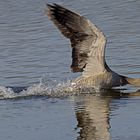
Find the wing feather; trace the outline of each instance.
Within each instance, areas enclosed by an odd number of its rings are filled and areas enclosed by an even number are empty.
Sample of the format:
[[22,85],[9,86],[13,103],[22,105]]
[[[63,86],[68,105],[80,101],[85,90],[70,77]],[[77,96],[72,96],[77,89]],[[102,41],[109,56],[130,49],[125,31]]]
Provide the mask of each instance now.
[[65,37],[69,38],[71,42],[72,52],[72,62],[71,67],[73,72],[83,72],[84,75],[89,75],[94,74],[105,71],[105,62],[104,57],[105,49],[106,39],[102,32],[93,24],[87,19],[84,17],[76,13],[61,6],[57,4],[52,4],[54,5],[47,4],[48,8],[47,13],[49,17],[54,23]]

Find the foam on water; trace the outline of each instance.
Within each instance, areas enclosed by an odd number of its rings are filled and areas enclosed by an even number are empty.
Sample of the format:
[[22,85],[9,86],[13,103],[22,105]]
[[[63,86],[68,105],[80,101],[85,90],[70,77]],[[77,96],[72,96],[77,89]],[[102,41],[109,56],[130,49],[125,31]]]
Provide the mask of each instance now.
[[[16,92],[16,87],[12,87],[8,87],[0,86],[0,99],[6,99],[21,98],[35,96],[48,96],[57,97],[69,95],[67,94],[68,92],[70,96],[70,92],[72,89],[72,87],[68,86],[67,82],[66,84],[57,84],[56,86],[52,87],[53,86],[48,86],[42,83],[37,83],[39,84],[34,84],[26,89],[26,88],[20,91],[21,92]],[[17,87],[18,88],[20,89],[20,87]],[[71,93],[72,95],[72,92]]]
[[11,99],[22,98],[36,96],[41,96],[58,97],[62,97],[74,95],[79,93],[81,91],[74,86],[76,85],[70,82],[72,81],[68,80],[66,82],[62,81],[61,82],[56,80],[52,80],[49,75],[43,75],[40,79],[38,83],[36,84],[34,84],[28,87],[16,87],[8,86],[10,87],[0,86],[0,99]]
[[15,97],[14,91],[10,88],[7,88],[3,86],[0,86],[0,99],[13,98]]

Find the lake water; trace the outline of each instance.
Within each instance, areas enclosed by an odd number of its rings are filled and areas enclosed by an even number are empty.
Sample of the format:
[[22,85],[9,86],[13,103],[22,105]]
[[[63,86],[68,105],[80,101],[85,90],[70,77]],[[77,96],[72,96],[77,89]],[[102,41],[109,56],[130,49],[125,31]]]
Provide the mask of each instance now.
[[0,86],[0,139],[5,140],[62,140],[140,140],[140,91],[132,86],[126,86],[127,90],[124,94],[116,91],[109,91],[103,94],[98,93],[88,94],[81,94],[75,95],[75,93],[68,94],[63,92],[63,88],[69,86],[69,81],[80,74],[72,74],[70,70],[71,58],[71,48],[68,40],[64,38],[44,13],[45,6],[46,2],[56,3],[61,4],[80,13],[88,18],[98,26],[105,34],[107,38],[106,59],[109,66],[115,71],[121,74],[131,77],[140,77],[140,0],[106,0],[102,1],[94,0],[80,0],[76,1],[72,0],[47,0],[1,0],[0,5]]

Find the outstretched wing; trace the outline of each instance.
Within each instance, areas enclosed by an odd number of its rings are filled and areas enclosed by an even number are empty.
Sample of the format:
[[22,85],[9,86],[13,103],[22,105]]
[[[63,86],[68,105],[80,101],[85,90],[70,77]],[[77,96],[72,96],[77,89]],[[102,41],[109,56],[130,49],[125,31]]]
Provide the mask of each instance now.
[[101,31],[93,24],[87,19],[84,17],[61,6],[56,4],[51,5],[47,3],[48,8],[47,13],[49,17],[54,23],[65,37],[69,38],[71,42],[72,50],[72,63],[71,67],[73,72],[83,72],[84,75],[94,75],[98,73],[100,73],[106,70],[105,62],[104,57],[106,40],[105,37]]

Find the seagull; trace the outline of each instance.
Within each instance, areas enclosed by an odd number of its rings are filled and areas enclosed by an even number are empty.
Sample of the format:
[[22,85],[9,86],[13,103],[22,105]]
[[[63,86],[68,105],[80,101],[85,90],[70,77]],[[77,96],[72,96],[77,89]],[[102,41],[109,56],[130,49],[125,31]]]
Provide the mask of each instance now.
[[113,87],[123,86],[129,84],[136,86],[140,86],[140,78],[130,78],[119,74],[110,69],[106,62],[105,58],[106,38],[102,31],[95,25],[89,20],[83,16],[64,7],[60,5],[53,3],[55,4],[47,4],[47,8],[45,11],[49,18],[66,38],[70,39],[72,51],[72,61],[71,68],[72,72],[82,72],[81,76],[71,82],[77,84],[75,85],[80,85],[80,87],[97,87],[100,89],[109,89]]

